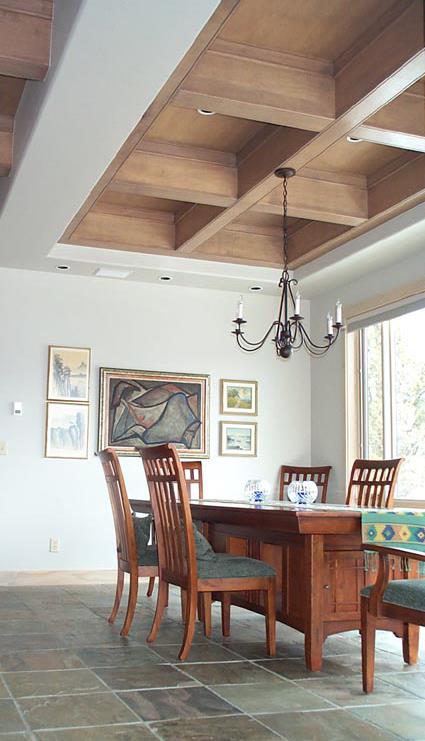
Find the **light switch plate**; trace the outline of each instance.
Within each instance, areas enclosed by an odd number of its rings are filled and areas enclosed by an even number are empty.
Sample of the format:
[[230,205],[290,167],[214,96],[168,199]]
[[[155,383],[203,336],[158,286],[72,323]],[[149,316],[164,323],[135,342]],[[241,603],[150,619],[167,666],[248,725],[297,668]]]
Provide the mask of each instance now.
[[8,446],[6,441],[0,440],[0,455],[7,455],[8,453]]

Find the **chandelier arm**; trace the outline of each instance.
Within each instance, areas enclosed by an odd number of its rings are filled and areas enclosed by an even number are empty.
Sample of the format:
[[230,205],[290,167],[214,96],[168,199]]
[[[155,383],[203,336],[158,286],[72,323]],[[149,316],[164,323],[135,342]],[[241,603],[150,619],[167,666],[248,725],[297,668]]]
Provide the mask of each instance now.
[[237,338],[238,344],[242,349],[246,349],[240,344],[239,338],[241,338],[244,343],[250,346],[255,349],[260,349],[264,345],[272,331],[275,326],[279,324],[279,321],[274,321],[262,339],[256,342],[252,342],[246,339],[242,331],[237,333]]
[[320,355],[325,353],[333,343],[329,339],[326,345],[321,345],[317,344],[312,340],[307,331],[301,323],[300,326],[300,330],[303,336],[305,346],[311,354]]

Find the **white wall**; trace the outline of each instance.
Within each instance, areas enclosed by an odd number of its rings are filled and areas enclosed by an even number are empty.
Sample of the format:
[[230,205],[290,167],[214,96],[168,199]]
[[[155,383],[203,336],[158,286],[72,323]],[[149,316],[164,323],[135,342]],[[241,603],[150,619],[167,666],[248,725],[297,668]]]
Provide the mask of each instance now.
[[[322,465],[329,464],[333,466],[329,489],[329,500],[343,502],[346,493],[345,428],[345,355],[344,338],[323,358],[314,359],[311,363],[312,425],[311,432],[312,464]],[[333,309],[335,302],[339,297],[347,307],[411,284],[425,277],[425,258],[424,251],[385,268],[365,273],[361,279],[333,288],[329,288],[311,301],[311,322],[313,335],[323,336],[324,332],[326,312]]]
[[[302,353],[287,362],[276,359],[271,344],[250,356],[237,349],[230,331],[237,296],[230,292],[183,288],[168,284],[154,285],[5,269],[0,271],[1,349],[0,372],[0,439],[8,442],[9,456],[0,458],[0,570],[85,569],[113,568],[115,564],[112,521],[99,461],[93,456],[97,437],[98,368],[102,366],[135,369],[210,373],[211,379],[211,459],[204,462],[206,495],[213,498],[239,496],[246,480],[257,475],[269,479],[276,488],[278,464],[310,462],[310,360]],[[92,370],[89,459],[82,461],[47,459],[43,458],[47,356],[48,344],[92,347]],[[219,378],[257,379],[259,383],[258,459],[224,458],[218,457]],[[245,301],[253,336],[259,336],[275,315],[277,299],[250,294]],[[126,457],[123,462],[131,496],[146,495],[140,460]],[[60,552],[52,555],[48,552],[49,536],[60,538]],[[23,401],[23,418],[11,416],[12,401]]]

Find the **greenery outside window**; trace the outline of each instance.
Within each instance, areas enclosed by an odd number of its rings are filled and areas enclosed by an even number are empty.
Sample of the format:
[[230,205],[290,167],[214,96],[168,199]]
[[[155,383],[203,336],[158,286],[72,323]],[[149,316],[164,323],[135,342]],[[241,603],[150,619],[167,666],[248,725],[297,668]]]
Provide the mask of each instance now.
[[359,376],[358,393],[359,409],[357,429],[359,455],[365,458],[393,458],[402,457],[406,459],[401,468],[396,493],[397,504],[401,506],[412,503],[424,507],[425,503],[425,309],[418,310],[362,328],[353,333],[352,347],[357,348]]

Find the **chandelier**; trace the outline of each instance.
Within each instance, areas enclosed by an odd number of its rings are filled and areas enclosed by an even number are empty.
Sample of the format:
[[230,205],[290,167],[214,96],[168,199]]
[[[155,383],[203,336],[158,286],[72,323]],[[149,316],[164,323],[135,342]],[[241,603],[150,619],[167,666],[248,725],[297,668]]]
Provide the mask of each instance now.
[[336,341],[343,326],[342,319],[342,302],[337,301],[335,309],[335,321],[329,312],[326,318],[326,333],[322,342],[318,343],[314,342],[304,325],[304,318],[301,314],[301,297],[298,288],[298,282],[295,278],[291,278],[288,269],[288,227],[287,204],[287,179],[295,175],[295,170],[289,167],[276,169],[275,175],[283,180],[283,270],[279,283],[281,294],[278,317],[271,325],[262,339],[256,342],[249,341],[245,336],[243,326],[247,323],[243,316],[243,300],[241,295],[237,308],[237,315],[233,322],[236,326],[233,332],[239,347],[248,352],[254,352],[262,347],[273,332],[272,342],[274,342],[277,355],[282,358],[289,358],[293,352],[303,347],[313,356],[320,356],[325,354]]

